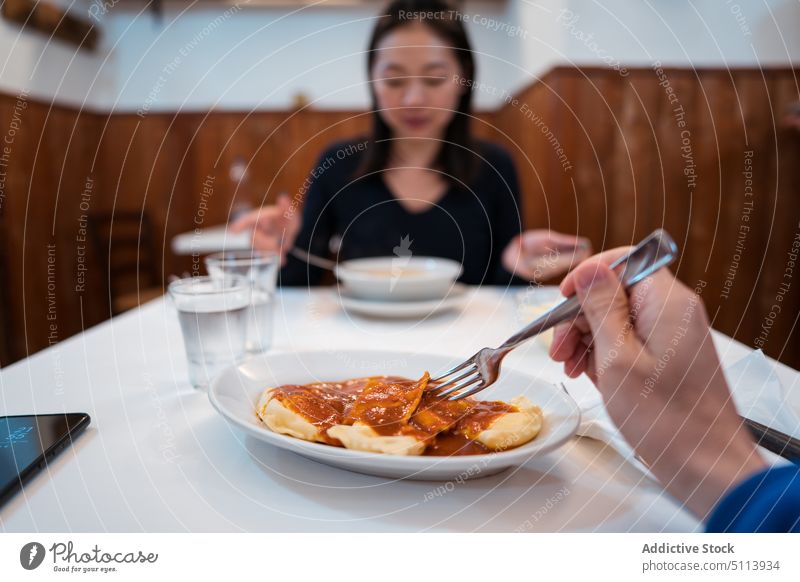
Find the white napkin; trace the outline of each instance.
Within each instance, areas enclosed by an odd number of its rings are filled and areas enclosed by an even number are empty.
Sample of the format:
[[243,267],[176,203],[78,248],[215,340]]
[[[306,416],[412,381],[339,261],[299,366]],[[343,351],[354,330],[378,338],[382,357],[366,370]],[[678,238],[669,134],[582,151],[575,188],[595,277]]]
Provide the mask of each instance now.
[[725,375],[732,390],[734,402],[740,415],[800,439],[800,417],[789,401],[787,392],[774,372],[773,367],[761,350],[756,350],[726,370]]
[[[759,349],[753,352],[724,371],[737,408],[741,415],[796,437],[800,436],[800,416],[790,405],[784,388],[774,372],[771,364]],[[633,448],[625,440],[608,415],[598,392],[596,398],[581,398],[580,403],[582,418],[577,434],[607,443],[626,459],[651,478],[655,478],[643,463],[636,458]],[[762,451],[769,460],[777,463],[780,458],[767,451]],[[566,384],[569,391],[575,381]],[[585,394],[585,385],[578,389]],[[586,379],[582,377],[578,381]]]
[[633,448],[626,441],[611,419],[606,410],[602,399],[598,393],[596,402],[590,402],[585,400],[580,403],[581,411],[581,422],[577,431],[577,435],[600,441],[609,445],[627,461],[638,468],[642,472],[653,480],[658,481],[645,465],[637,458]]

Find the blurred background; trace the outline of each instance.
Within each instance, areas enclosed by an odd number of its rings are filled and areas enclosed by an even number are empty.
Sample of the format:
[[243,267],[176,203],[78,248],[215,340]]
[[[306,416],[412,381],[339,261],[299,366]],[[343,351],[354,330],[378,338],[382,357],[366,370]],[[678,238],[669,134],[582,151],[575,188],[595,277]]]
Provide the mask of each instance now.
[[[1,0],[0,35],[0,366],[9,364],[161,294],[168,275],[195,271],[199,258],[172,251],[175,236],[227,222],[230,216],[273,200],[278,192],[298,192],[321,149],[332,140],[357,135],[369,128],[364,49],[382,2],[363,0],[310,2],[283,0],[155,2],[128,0]],[[476,134],[505,144],[515,156],[522,183],[526,227],[547,227],[589,237],[597,250],[630,243],[657,227],[666,228],[680,244],[682,256],[673,269],[704,298],[714,327],[794,367],[800,367],[800,129],[798,63],[800,59],[800,3],[793,0],[736,1],[722,0],[497,0],[459,3],[478,58]]]

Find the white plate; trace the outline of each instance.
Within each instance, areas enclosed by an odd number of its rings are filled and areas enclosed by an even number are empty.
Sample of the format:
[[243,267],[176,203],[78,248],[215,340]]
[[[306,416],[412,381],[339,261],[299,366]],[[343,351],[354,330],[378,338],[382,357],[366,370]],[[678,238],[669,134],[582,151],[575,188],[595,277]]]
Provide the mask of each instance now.
[[460,307],[467,296],[467,287],[462,284],[454,284],[447,296],[438,299],[419,301],[387,301],[364,299],[350,295],[343,289],[339,290],[338,299],[342,307],[353,313],[373,317],[398,319],[399,318],[423,318],[443,311]]
[[253,358],[236,367],[228,368],[212,382],[209,393],[211,403],[228,421],[257,439],[322,463],[347,470],[384,477],[429,480],[467,479],[491,475],[526,462],[530,458],[552,452],[574,436],[580,420],[580,412],[574,401],[559,387],[512,369],[504,369],[501,379],[480,395],[487,399],[507,401],[521,394],[543,409],[544,419],[542,431],[533,441],[512,450],[482,455],[444,457],[426,456],[397,456],[363,452],[306,441],[272,432],[255,415],[255,405],[264,388],[291,383],[301,384],[324,380],[334,381],[357,377],[382,374],[419,377],[425,369],[435,374],[455,365],[461,358],[437,355],[357,350],[334,351],[270,354]]
[[337,265],[334,271],[341,287],[345,288],[350,296],[370,300],[393,301],[418,301],[443,298],[464,270],[459,262],[448,259],[436,257],[406,256],[386,256],[349,260]]

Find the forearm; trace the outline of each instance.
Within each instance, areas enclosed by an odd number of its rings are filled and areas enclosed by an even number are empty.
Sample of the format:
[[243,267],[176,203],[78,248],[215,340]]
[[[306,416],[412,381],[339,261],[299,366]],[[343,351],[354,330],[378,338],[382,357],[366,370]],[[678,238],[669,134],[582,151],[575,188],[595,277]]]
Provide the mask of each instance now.
[[643,460],[671,494],[682,501],[688,509],[704,521],[719,501],[730,490],[751,475],[766,468],[766,464],[758,453],[757,447],[744,429],[729,418],[719,422],[681,417],[667,418],[662,417],[651,424],[645,436],[639,441],[637,449]]

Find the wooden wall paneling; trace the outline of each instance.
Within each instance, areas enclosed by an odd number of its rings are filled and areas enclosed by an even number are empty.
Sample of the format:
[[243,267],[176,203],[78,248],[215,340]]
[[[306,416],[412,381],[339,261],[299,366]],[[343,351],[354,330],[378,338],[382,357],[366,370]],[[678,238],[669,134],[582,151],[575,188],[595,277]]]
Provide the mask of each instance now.
[[[13,288],[17,277],[12,270],[12,256],[16,247],[14,237],[11,231],[11,213],[9,209],[11,203],[12,187],[10,181],[14,174],[10,165],[11,160],[6,160],[6,153],[0,145],[0,152],[4,157],[4,161],[0,171],[4,173],[0,178],[0,285],[2,289],[0,293],[0,334],[4,335],[0,341],[0,366],[6,366],[17,358],[17,346],[13,336],[17,333],[18,326],[15,320],[15,309],[19,304]],[[0,98],[0,129],[4,134],[9,125],[11,118],[11,98],[3,94]]]
[[[546,193],[553,221],[547,227],[564,232],[577,232],[580,221],[580,210],[572,179],[572,168],[563,166],[562,162],[564,154],[573,167],[576,153],[570,129],[575,127],[575,114],[572,106],[575,100],[575,83],[581,73],[574,70],[565,71],[561,74],[547,77],[546,87],[550,92],[534,91],[534,112],[541,117],[544,124],[540,125],[534,120],[526,121],[534,139],[539,157],[546,165]],[[560,157],[559,148],[563,151]]]
[[[556,164],[557,160],[553,160],[550,145],[533,120],[527,119],[523,121],[514,121],[527,131],[528,141],[522,145],[530,152],[538,173],[542,176],[543,196],[546,205],[541,207],[543,213],[536,215],[534,224],[539,227],[552,228],[562,231],[565,223],[564,216],[570,213],[568,209],[572,199],[571,192],[565,193],[557,189]],[[555,96],[558,84],[552,76],[541,79],[542,85],[534,87],[529,93],[530,98],[528,105],[531,111],[542,118],[547,126],[551,127],[555,121],[553,113]]]
[[[21,357],[25,352],[22,309],[23,297],[21,282],[21,263],[20,259],[24,212],[20,210],[22,199],[22,191],[25,186],[24,171],[30,151],[26,146],[23,135],[17,135],[13,144],[6,146],[5,142],[0,145],[3,158],[3,166],[0,170],[4,172],[0,213],[0,241],[4,255],[2,278],[1,282],[3,289],[3,303],[0,308],[3,312],[2,320],[4,339],[4,352],[1,356],[0,364],[5,365]],[[3,95],[0,99],[0,130],[3,141],[11,125],[13,113],[16,101],[15,97]],[[35,114],[28,109],[21,122],[27,125],[33,122],[32,118]]]
[[[782,264],[785,282],[790,283],[791,287],[784,299],[783,316],[776,332],[782,360],[793,362],[794,367],[800,367],[800,256],[792,269],[791,273],[787,272],[790,250],[800,235],[800,130],[780,127],[778,131],[778,190],[781,194],[778,209],[779,214],[787,216],[788,226],[783,244]],[[772,93],[776,116],[782,119],[790,105],[800,102],[800,79],[795,75],[785,73],[775,78]]]
[[[797,132],[776,131],[770,102],[775,112],[798,99],[796,70],[726,71],[667,69],[668,82],[684,112],[684,121],[691,134],[699,194],[688,189],[680,133],[672,104],[653,69],[632,69],[628,78],[603,69],[556,69],[515,96],[518,102],[478,116],[476,134],[507,144],[517,163],[523,196],[525,226],[577,232],[589,236],[597,249],[628,242],[659,225],[673,233],[683,250],[677,274],[693,287],[700,278],[709,282],[703,295],[716,317],[715,326],[752,346],[774,300],[797,228],[800,142]],[[191,257],[174,257],[169,246],[174,235],[191,230],[203,202],[203,225],[226,222],[235,203],[272,201],[280,190],[296,194],[324,147],[330,142],[363,134],[370,128],[369,114],[353,111],[219,112],[134,115],[88,113],[31,101],[16,139],[0,218],[9,274],[3,288],[9,307],[3,312],[7,349],[13,360],[48,345],[47,321],[39,315],[47,310],[47,244],[56,243],[57,269],[58,340],[80,329],[80,295],[73,291],[78,248],[76,236],[87,175],[94,178],[90,210],[146,210],[156,226],[164,276],[191,270]],[[800,271],[782,300],[789,315],[775,320],[764,350],[800,366],[800,342],[794,322],[800,309]],[[755,196],[750,229],[729,297],[719,296],[734,253],[744,197],[744,150],[752,148]],[[108,287],[95,263],[83,299],[85,325],[108,315],[103,311],[86,314],[100,305]],[[541,127],[543,123],[560,142],[573,168],[565,171]],[[240,157],[250,164],[247,180],[239,185],[230,180],[230,166]],[[8,126],[15,97],[0,97],[0,130]],[[203,182],[214,174],[214,195],[203,201]]]
[[307,174],[316,165],[324,147],[328,145],[324,137],[328,137],[332,141],[337,138],[330,134],[326,136],[319,136],[320,128],[320,117],[309,110],[290,112],[281,122],[280,132],[271,138],[275,160],[280,163],[273,165],[272,173],[276,184],[272,189],[275,193],[286,191],[296,202],[301,193],[301,186]]
[[[246,182],[240,185],[245,192],[236,191],[241,187],[231,179],[230,168],[240,155],[246,163],[252,160],[252,142],[246,128],[245,116],[235,112],[217,112],[212,111],[176,117],[176,130],[181,136],[182,150],[176,160],[181,166],[177,176],[189,200],[189,205],[182,209],[181,214],[172,216],[170,220],[180,224],[183,231],[190,230],[199,222],[204,226],[212,226],[226,221],[234,201],[234,197],[246,193]],[[256,169],[251,166],[247,168],[248,183]]]
[[650,179],[658,174],[657,148],[653,138],[652,117],[647,107],[650,100],[651,106],[657,106],[653,93],[655,85],[645,72],[634,72],[623,81],[622,107],[620,114],[620,131],[617,136],[613,169],[617,181],[609,205],[609,246],[630,245],[648,231],[650,219],[647,199],[652,183]]
[[692,234],[690,228],[692,215],[696,212],[694,196],[697,185],[693,188],[685,172],[688,161],[684,158],[685,137],[689,138],[688,146],[694,151],[692,136],[698,132],[697,110],[698,106],[697,83],[697,71],[671,71],[669,73],[670,84],[678,100],[670,108],[669,141],[662,146],[668,165],[665,170],[672,177],[668,182],[670,189],[667,198],[668,206],[665,214],[669,217],[670,231],[678,243],[680,250],[679,262],[674,269],[685,283],[693,284],[697,283],[696,256],[693,250]]
[[[120,212],[142,212],[145,204],[145,190],[150,180],[149,172],[153,165],[147,154],[146,139],[142,140],[143,128],[143,120],[134,115],[110,116],[102,123],[100,149],[97,164],[100,175],[100,194],[93,202],[92,213],[109,214]],[[99,260],[104,262],[102,274],[103,284],[110,315],[111,309],[109,264],[110,258],[104,251]]]
[[57,190],[57,203],[52,209],[53,224],[62,264],[59,269],[64,282],[62,311],[68,311],[63,323],[65,338],[105,320],[105,314],[102,303],[94,300],[103,291],[98,276],[100,266],[91,244],[88,219],[92,201],[97,194],[97,176],[92,166],[92,162],[97,146],[97,117],[89,112],[75,112],[60,108],[53,110],[50,118],[55,124],[47,130],[47,161],[42,161],[58,172],[57,181],[48,183]]
[[[8,287],[10,283],[10,272],[7,253],[9,245],[6,235],[7,228],[7,222],[5,208],[5,199],[7,194],[5,184],[5,176],[2,176],[2,186],[0,186],[0,369],[13,361],[12,350],[10,343],[13,332],[11,318],[12,305],[8,296]],[[6,117],[2,99],[0,102],[0,127],[6,127]],[[5,168],[0,170],[5,173]]]
[[560,216],[564,202],[562,193],[557,191],[553,182],[554,162],[548,157],[549,147],[533,119],[526,117],[535,115],[552,123],[549,107],[554,92],[551,79],[544,78],[522,95],[523,99],[516,109],[511,122],[516,128],[516,136],[522,134],[519,138],[515,138],[533,165],[527,179],[522,181],[522,188],[533,188],[534,195],[530,195],[530,190],[523,192],[523,199],[530,202],[526,211],[527,226],[532,227],[559,228],[562,223]]
[[[205,205],[201,207],[201,184],[207,177],[206,169],[199,166],[196,154],[198,137],[202,129],[202,116],[195,113],[184,115],[157,116],[147,120],[142,136],[148,138],[150,150],[147,157],[152,169],[152,178],[144,189],[145,208],[154,219],[158,236],[158,243],[163,253],[163,277],[192,273],[191,257],[177,256],[171,251],[171,240],[178,234],[190,231],[195,227],[195,217],[205,226],[215,225],[214,210],[220,197],[214,193],[206,197]],[[216,192],[217,184],[216,179],[212,190]]]
[[[491,121],[497,129],[498,143],[507,148],[513,158],[517,172],[517,177],[520,188],[522,219],[523,225],[531,225],[532,205],[543,205],[543,189],[539,183],[540,179],[530,153],[523,148],[519,142],[520,138],[516,137],[507,120],[516,112],[507,106],[498,111]],[[534,183],[540,187],[526,186],[530,182]]]
[[506,139],[501,130],[495,115],[483,113],[476,113],[471,121],[471,131],[475,138],[488,140],[497,143],[505,143]]
[[520,177],[526,227],[531,228],[555,228],[561,223],[560,214],[565,203],[561,192],[556,191],[551,181],[554,170],[551,150],[537,123],[543,123],[549,127],[553,122],[550,106],[554,91],[549,80],[544,78],[520,93],[517,97],[518,103],[506,105],[502,120],[502,127],[509,137]]
[[78,200],[90,170],[86,153],[92,146],[92,121],[86,115],[34,101],[27,101],[27,107],[20,109],[16,98],[4,98],[5,114],[4,132],[6,136],[14,109],[18,110],[18,127],[14,132],[10,155],[4,213],[5,224],[4,233],[10,277],[4,284],[10,306],[8,321],[10,350],[16,359],[81,331],[85,325],[95,322],[90,314],[81,315],[81,298],[75,286],[79,247],[78,234],[80,210]]
[[184,135],[184,148],[185,156],[180,175],[191,204],[190,208],[182,209],[182,215],[172,217],[173,221],[181,227],[169,230],[172,236],[184,231],[227,223],[238,196],[246,196],[251,182],[259,180],[262,168],[249,164],[247,171],[247,181],[240,184],[231,179],[231,167],[240,155],[246,162],[251,162],[257,145],[245,128],[245,115],[223,112],[209,115],[193,114],[190,123],[184,119],[177,120]]
[[[716,137],[715,141],[703,144],[709,151],[700,151],[699,157],[702,189],[693,222],[693,231],[701,231],[705,238],[697,253],[703,265],[698,265],[697,277],[709,283],[702,295],[714,325],[732,335],[748,335],[748,327],[752,327],[753,319],[745,316],[755,286],[741,280],[741,275],[748,272],[756,273],[764,251],[754,244],[750,222],[752,215],[746,205],[751,199],[746,198],[744,178],[745,157],[748,146],[743,118],[746,114],[740,95],[742,89],[755,79],[752,75],[743,76],[721,71],[717,74],[704,73],[699,87],[701,94],[700,101],[709,105],[706,121],[713,116],[713,125],[701,130],[702,134]],[[752,125],[757,132],[757,122]]]
[[[115,163],[109,163],[107,169],[113,177],[121,176],[120,203],[141,212],[146,212],[153,222],[163,284],[171,275],[198,273],[190,256],[175,255],[171,248],[171,241],[175,235],[193,230],[196,218],[202,227],[215,224],[209,217],[214,199],[213,191],[203,208],[198,208],[199,186],[206,178],[207,171],[198,165],[194,152],[202,116],[195,112],[170,114],[149,114],[140,120],[136,134],[128,133],[126,147],[139,151],[135,160],[127,160],[121,170]],[[138,181],[127,179],[130,173],[137,170],[143,175]]]
[[298,148],[297,162],[293,167],[296,173],[293,181],[295,192],[299,189],[312,167],[317,161],[325,148],[333,142],[354,139],[364,139],[368,134],[371,127],[371,115],[365,112],[344,111],[340,112],[321,112],[309,111],[304,113],[309,120],[304,122],[304,117],[298,116],[292,120],[292,126]]
[[608,236],[602,248],[610,248],[620,245],[630,244],[632,237],[631,229],[639,218],[639,210],[636,203],[635,178],[636,169],[632,165],[636,148],[641,146],[639,136],[646,123],[642,119],[641,105],[635,97],[635,86],[630,77],[622,81],[621,107],[619,113],[619,128],[615,135],[611,168],[616,180],[614,189],[607,200],[608,210],[606,225]]
[[753,180],[752,214],[748,215],[746,226],[750,227],[740,245],[741,251],[739,265],[735,263],[738,237],[728,243],[728,252],[724,264],[723,277],[733,277],[729,299],[721,297],[718,302],[720,309],[718,328],[751,345],[758,333],[761,323],[771,304],[769,296],[771,263],[773,258],[769,256],[770,241],[776,234],[774,225],[783,223],[783,218],[776,216],[777,186],[776,178],[777,166],[777,155],[775,137],[776,120],[767,101],[770,97],[770,89],[767,82],[759,73],[743,72],[736,75],[737,94],[743,110],[742,131],[745,139],[741,146],[740,159],[733,169],[740,202],[735,205],[738,216],[734,219],[742,226],[745,213],[744,202],[745,177],[741,174],[744,170],[744,149],[753,150],[752,164]]
[[686,283],[696,284],[696,278],[692,266],[692,254],[686,250],[689,245],[689,218],[693,210],[693,200],[691,190],[687,185],[687,178],[684,174],[684,159],[682,155],[682,135],[684,131],[692,132],[694,121],[696,75],[691,71],[686,72],[674,70],[664,70],[665,77],[660,77],[653,71],[652,82],[665,84],[659,86],[660,92],[657,98],[660,107],[657,126],[658,136],[658,150],[661,163],[662,181],[656,187],[656,192],[650,202],[656,209],[657,220],[655,226],[665,228],[677,241],[679,248],[679,258],[672,268]]
[[553,161],[550,168],[551,176],[549,182],[556,191],[562,192],[564,201],[570,201],[563,206],[565,211],[560,218],[559,229],[566,232],[577,233],[583,229],[588,217],[581,207],[581,200],[574,181],[574,160],[580,156],[578,144],[581,140],[582,129],[577,106],[579,93],[585,88],[581,85],[585,77],[580,70],[570,70],[556,77],[553,83],[557,99],[553,100],[552,130],[569,163],[566,167],[559,161],[557,147],[552,143],[548,143]]
[[[290,193],[295,186],[291,170],[283,175],[283,180],[279,176],[280,166],[285,162],[292,164],[297,163],[293,160],[287,160],[287,155],[293,144],[290,140],[290,130],[284,125],[288,115],[284,113],[255,113],[250,116],[254,118],[254,124],[245,122],[245,127],[256,124],[257,130],[249,130],[248,140],[252,147],[254,167],[258,169],[248,185],[250,192],[249,200],[252,206],[256,207],[265,203],[275,201],[277,194],[284,191]],[[289,179],[285,180],[286,175]]]
[[169,186],[169,191],[162,194],[169,197],[169,212],[164,221],[161,244],[163,248],[165,260],[164,276],[203,273],[200,257],[173,254],[171,241],[176,235],[225,222],[232,186],[229,182],[227,168],[216,171],[205,165],[202,155],[206,146],[203,136],[209,133],[215,136],[218,128],[217,123],[225,123],[225,117],[211,116],[207,119],[204,114],[193,113],[185,115],[176,115],[168,127],[162,152],[157,161],[158,171]]
[[[22,128],[15,138],[14,149],[14,171],[17,176],[9,206],[15,251],[12,260],[12,271],[17,273],[17,280],[12,282],[20,309],[21,320],[17,321],[19,336],[15,338],[18,350],[28,354],[49,343],[48,335],[52,332],[53,341],[62,339],[57,320],[53,322],[57,329],[51,330],[48,321],[48,245],[55,245],[52,254],[54,269],[51,277],[55,294],[63,287],[63,271],[56,239],[51,231],[55,193],[51,162],[43,150],[43,142],[50,136],[45,134],[48,128],[48,106],[38,105],[29,108],[22,122]],[[59,317],[58,295],[54,295],[52,317]]]
[[[761,323],[770,306],[768,270],[772,268],[772,259],[769,255],[770,240],[775,236],[774,228],[776,221],[780,229],[786,217],[776,216],[778,156],[775,139],[776,118],[768,102],[771,91],[765,79],[759,72],[743,71],[737,74],[737,95],[742,103],[743,115],[742,129],[744,136],[743,149],[752,150],[753,196],[753,210],[748,219],[749,230],[743,244],[740,262],[736,271],[731,293],[733,301],[722,302],[719,328],[752,346],[761,327]],[[741,173],[744,169],[743,159],[736,170],[738,187],[744,199],[745,177]],[[732,250],[728,259],[729,265],[736,268]],[[734,320],[741,322],[735,329],[730,322]],[[744,213],[743,203],[740,207],[740,222]]]
[[620,125],[619,112],[620,108],[621,86],[615,74],[595,75],[584,72],[577,81],[578,87],[574,106],[580,129],[577,133],[572,155],[574,168],[572,175],[578,194],[579,211],[583,219],[576,233],[589,237],[595,249],[607,248],[609,216],[613,210],[610,206],[611,198],[616,186],[617,178],[613,165],[615,137],[619,131]]
[[276,136],[279,141],[275,142],[276,160],[288,162],[282,167],[277,163],[274,170],[278,187],[276,191],[287,191],[294,200],[301,194],[301,187],[308,174],[317,163],[324,149],[332,142],[347,137],[354,137],[358,134],[357,130],[350,134],[346,133],[351,123],[347,114],[324,113],[307,109],[293,112],[283,121],[280,135]]
[[[780,127],[780,120],[789,103],[798,101],[797,78],[783,76],[767,78],[767,82],[774,125],[769,146],[773,154],[770,174],[774,179],[770,181],[772,201],[774,212],[764,227],[768,234],[764,272],[760,291],[761,303],[757,329],[753,332],[757,339],[766,338],[763,350],[776,357],[800,359],[800,350],[797,343],[793,344],[789,340],[798,337],[797,323],[800,312],[800,257],[797,251],[800,234],[800,195],[798,175],[798,167],[800,160],[800,140],[797,131],[789,132]],[[789,255],[794,248],[794,259]]]
[[[691,253],[692,276],[718,284],[721,260],[720,246],[724,243],[727,249],[730,240],[722,205],[731,203],[722,178],[723,172],[728,177],[734,166],[739,173],[742,167],[741,161],[732,158],[741,158],[741,153],[735,151],[735,121],[731,114],[734,110],[733,87],[729,76],[723,71],[703,71],[698,74],[694,109],[695,121],[691,136],[692,158],[697,173],[697,185],[692,191],[692,209],[687,251]],[[716,293],[705,293],[714,305]],[[690,169],[684,159],[682,168]]]
[[660,99],[661,88],[653,82],[654,76],[651,70],[641,70],[628,77],[631,82],[633,94],[639,105],[638,134],[630,154],[634,170],[634,192],[636,200],[637,216],[635,222],[629,227],[622,226],[616,229],[625,236],[631,236],[633,241],[639,240],[661,225],[661,210],[658,204],[658,193],[661,183],[660,177],[664,170],[658,138],[658,119],[663,109]]
[[[590,236],[598,247],[625,243],[660,225],[668,229],[677,239],[683,252],[676,270],[679,276],[693,287],[701,280],[709,284],[703,293],[711,311],[718,314],[714,325],[752,345],[753,330],[761,324],[746,305],[751,293],[759,295],[749,305],[768,308],[772,299],[763,275],[757,275],[760,267],[775,279],[780,270],[773,262],[783,260],[775,250],[757,242],[770,240],[770,228],[793,237],[789,206],[776,214],[777,224],[764,224],[760,213],[757,225],[750,232],[754,250],[743,254],[735,287],[726,303],[718,294],[733,253],[744,188],[742,173],[744,148],[754,148],[754,181],[767,188],[778,174],[781,185],[771,187],[777,197],[773,207],[789,196],[792,172],[783,169],[778,173],[768,152],[771,139],[770,96],[757,85],[762,74],[777,86],[785,78],[786,103],[795,99],[794,71],[717,71],[670,69],[665,71],[674,102],[651,69],[633,70],[628,80],[601,70],[587,70],[588,85],[573,81],[575,72],[553,71],[542,82],[521,92],[519,98],[527,102],[543,99],[532,108],[558,118],[566,103],[577,111],[567,130],[571,135],[568,142],[578,153],[575,174],[579,219],[592,216]],[[541,169],[542,186],[531,179],[533,173],[522,170],[524,197],[532,212],[527,226],[549,226],[567,231],[571,226],[568,204],[563,203],[570,193],[556,175],[544,143],[530,132],[520,111],[507,105],[497,115],[498,125],[510,133],[508,142],[518,144]],[[603,144],[602,176],[594,176],[588,136],[582,144],[577,134],[592,131],[583,116],[597,116],[597,95],[592,85],[603,79],[608,79],[610,95],[618,95],[617,127],[603,119],[590,141]],[[605,175],[614,180],[607,199],[623,210],[619,216],[604,215],[587,193],[596,193]],[[688,129],[697,184],[692,188],[684,171],[688,165],[681,152],[683,131]],[[549,213],[535,202],[540,195],[561,202]],[[793,329],[791,317],[775,327],[781,339]],[[736,121],[738,98],[742,99],[745,122]],[[745,123],[751,146],[743,142]],[[519,152],[515,155],[521,168],[526,164]],[[608,240],[602,240],[602,228],[609,228]],[[680,126],[676,106],[683,108]],[[781,356],[796,363],[799,357]]]
[[[491,140],[505,147],[513,158],[516,166],[518,180],[521,185],[529,179],[529,175],[534,171],[532,163],[526,155],[525,151],[521,150],[520,145],[514,138],[506,120],[512,115],[509,107],[502,107],[492,116],[484,115],[478,120],[474,120],[472,124],[473,130],[479,138]],[[533,204],[534,190],[528,189],[526,198],[520,200],[522,208],[522,214],[521,219],[524,226],[528,220],[529,207]],[[523,191],[526,189],[520,186]]]
[[[169,187],[166,176],[160,173],[156,162],[157,152],[162,140],[168,117],[167,115],[156,115],[143,118],[129,113],[103,116],[100,124],[99,149],[96,163],[98,176],[98,193],[92,204],[92,213],[107,214],[126,212],[147,213],[154,226],[154,245],[160,252],[163,227],[170,199],[164,193]],[[107,305],[110,310],[108,271],[108,266],[104,265],[102,275]],[[109,258],[104,254],[101,258],[105,262]],[[161,271],[163,265],[157,265],[156,270]],[[157,125],[160,130],[153,130]]]
[[521,210],[520,219],[523,227],[532,225],[532,218],[536,213],[534,207],[545,208],[544,188],[541,183],[540,169],[534,162],[535,156],[525,149],[521,142],[523,138],[517,135],[515,128],[509,127],[512,119],[519,124],[516,116],[518,105],[510,105],[500,109],[493,115],[481,115],[472,125],[478,129],[476,135],[481,138],[489,140],[506,148],[514,161],[517,174],[517,179],[520,186],[520,202]]

